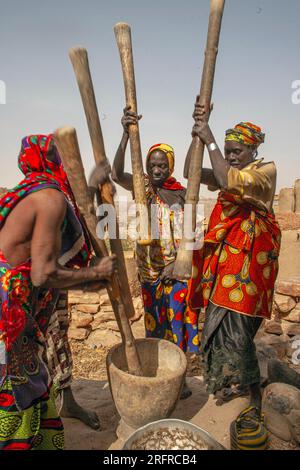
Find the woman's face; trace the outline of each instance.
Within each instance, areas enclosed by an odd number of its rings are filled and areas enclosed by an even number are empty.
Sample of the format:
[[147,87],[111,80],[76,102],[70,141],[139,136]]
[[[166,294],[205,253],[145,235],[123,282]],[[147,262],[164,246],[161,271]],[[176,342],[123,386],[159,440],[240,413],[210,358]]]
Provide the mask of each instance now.
[[154,150],[150,155],[147,161],[147,172],[150,178],[152,184],[155,186],[161,187],[162,185],[170,175],[169,163],[166,155],[162,151],[158,150]]
[[245,167],[254,160],[255,153],[256,149],[254,146],[248,146],[238,142],[232,141],[226,141],[224,149],[225,156],[225,160],[229,163],[229,165],[240,170]]

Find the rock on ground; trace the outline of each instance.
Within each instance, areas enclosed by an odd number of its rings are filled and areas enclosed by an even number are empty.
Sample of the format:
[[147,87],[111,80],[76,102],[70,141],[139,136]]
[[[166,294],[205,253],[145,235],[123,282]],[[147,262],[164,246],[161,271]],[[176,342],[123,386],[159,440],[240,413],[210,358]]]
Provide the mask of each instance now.
[[287,321],[291,322],[300,323],[300,307],[299,303],[298,303],[295,309],[294,309],[286,316],[284,316],[284,320]]
[[68,330],[68,338],[71,340],[78,340],[82,341],[86,339],[88,337],[90,330],[91,329],[85,328],[78,328],[71,325],[69,329]]
[[266,424],[269,430],[275,434],[278,437],[289,442],[293,439],[300,444],[300,391],[295,387],[281,383],[274,383],[267,386],[263,395],[263,410],[266,416]]
[[292,311],[296,306],[296,301],[291,297],[287,295],[280,294],[276,292],[274,296],[274,302],[275,306],[280,313],[286,314]]
[[117,332],[109,330],[106,330],[98,329],[96,330],[91,332],[86,341],[86,344],[92,348],[103,347],[107,347],[109,348],[120,342],[121,338],[121,335]]
[[255,340],[255,344],[258,352],[264,355],[268,358],[272,358],[275,350],[275,357],[278,357],[280,359],[285,358],[288,344],[286,335],[272,335],[266,334],[262,336]]
[[286,335],[292,336],[296,336],[300,335],[300,324],[296,323],[292,323],[288,321],[284,321],[284,319],[281,323],[281,327],[283,331]]

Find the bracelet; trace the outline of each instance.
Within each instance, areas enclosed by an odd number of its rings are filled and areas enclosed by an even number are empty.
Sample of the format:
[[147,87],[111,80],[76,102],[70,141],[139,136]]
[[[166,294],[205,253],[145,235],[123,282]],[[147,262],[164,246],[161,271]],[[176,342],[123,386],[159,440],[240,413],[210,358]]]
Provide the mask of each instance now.
[[210,143],[207,147],[209,151],[213,151],[217,149],[218,149],[218,148],[217,144],[213,142],[214,143]]

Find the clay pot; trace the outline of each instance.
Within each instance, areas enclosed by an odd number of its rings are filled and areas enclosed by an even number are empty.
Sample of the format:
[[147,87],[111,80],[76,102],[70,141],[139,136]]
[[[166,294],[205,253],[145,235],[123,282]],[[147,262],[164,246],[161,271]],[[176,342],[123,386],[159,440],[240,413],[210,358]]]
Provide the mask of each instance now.
[[127,368],[123,345],[119,344],[113,347],[109,352],[107,358],[107,369],[111,392],[118,412],[126,424],[134,429],[138,428],[152,421],[168,418],[173,411],[180,396],[181,391],[187,368],[187,361],[185,355],[179,347],[169,341],[151,338],[135,340],[144,373],[143,377],[130,375],[126,370]]

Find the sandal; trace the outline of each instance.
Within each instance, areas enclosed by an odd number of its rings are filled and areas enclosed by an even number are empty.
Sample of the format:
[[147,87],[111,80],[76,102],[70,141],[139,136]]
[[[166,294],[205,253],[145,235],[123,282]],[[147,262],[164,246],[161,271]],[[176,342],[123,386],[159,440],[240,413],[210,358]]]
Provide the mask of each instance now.
[[240,413],[236,420],[232,422],[230,428],[231,450],[266,450],[268,445],[268,433],[264,424],[264,414],[260,413],[259,409],[254,406],[250,406]]

